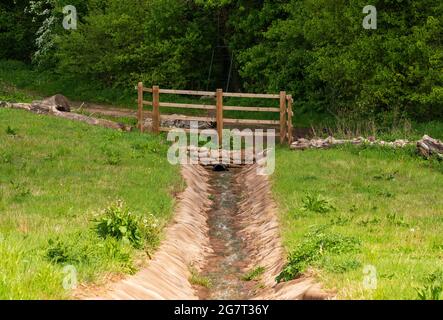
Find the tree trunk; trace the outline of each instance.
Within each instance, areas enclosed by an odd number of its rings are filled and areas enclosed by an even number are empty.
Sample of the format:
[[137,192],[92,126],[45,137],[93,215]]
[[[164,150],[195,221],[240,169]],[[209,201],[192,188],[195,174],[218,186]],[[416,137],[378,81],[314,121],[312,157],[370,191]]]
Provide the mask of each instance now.
[[[131,126],[104,119],[101,119],[79,114],[61,111],[58,109],[62,109],[61,105],[56,103],[52,104],[50,102],[60,101],[60,97],[55,98],[51,97],[40,102],[36,101],[31,104],[27,103],[16,103],[0,102],[0,108],[7,108],[20,109],[28,111],[39,114],[48,114],[53,115],[57,117],[63,118],[75,121],[83,122],[92,125],[99,126],[116,130],[130,131],[134,128]],[[69,106],[63,106],[63,110],[69,110]]]

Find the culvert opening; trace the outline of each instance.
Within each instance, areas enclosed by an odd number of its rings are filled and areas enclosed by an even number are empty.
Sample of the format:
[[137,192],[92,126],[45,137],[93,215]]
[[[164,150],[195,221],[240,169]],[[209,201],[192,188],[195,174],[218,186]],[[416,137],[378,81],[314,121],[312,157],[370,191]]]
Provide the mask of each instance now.
[[227,165],[223,164],[216,164],[214,165],[212,170],[215,172],[222,172],[227,171],[229,170]]

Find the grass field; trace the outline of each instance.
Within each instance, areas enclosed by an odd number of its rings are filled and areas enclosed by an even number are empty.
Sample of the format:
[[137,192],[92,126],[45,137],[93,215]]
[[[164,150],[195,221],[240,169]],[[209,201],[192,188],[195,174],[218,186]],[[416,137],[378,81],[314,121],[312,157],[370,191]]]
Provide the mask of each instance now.
[[[172,194],[182,187],[177,168],[170,167],[166,160],[166,145],[162,138],[134,133],[125,134],[53,118],[34,115],[20,111],[0,109],[0,299],[66,298],[70,293],[62,288],[64,265],[75,265],[81,282],[99,281],[108,273],[133,272],[143,255],[143,250],[111,238],[101,239],[93,228],[96,215],[120,198],[138,216],[147,216],[151,213],[162,222],[167,221],[174,203]],[[273,178],[273,189],[281,210],[284,242],[289,254],[290,261],[280,280],[293,278],[309,269],[327,288],[336,290],[339,298],[398,299],[443,298],[443,199],[441,195],[443,184],[443,163],[433,160],[425,160],[416,155],[413,145],[403,150],[369,147],[342,146],[331,150],[296,152],[278,147],[276,172]],[[72,99],[106,103],[135,108],[136,92],[107,89],[67,81],[50,74],[36,72],[17,62],[0,61],[0,100],[27,102],[60,92]],[[443,140],[443,124],[435,121],[426,123],[405,123],[405,127],[376,130],[377,137],[388,140],[403,139],[417,140],[425,134]],[[296,114],[294,125],[308,127],[314,122],[321,136],[325,118],[321,115]],[[239,100],[229,100],[230,105],[268,106],[266,101]],[[364,282],[376,270],[376,288],[368,289]],[[116,120],[134,125],[135,119],[122,118]],[[248,117],[263,118],[268,114],[250,113]],[[226,113],[225,117],[243,117],[237,113]],[[146,250],[156,242],[148,240]],[[336,137],[343,136],[343,131],[337,131]],[[179,102],[196,102],[185,98]]]
[[155,234],[141,245],[135,246],[124,237],[119,240],[115,237],[100,237],[94,221],[104,217],[103,210],[121,199],[136,217],[148,218],[152,225],[162,226],[169,219],[174,203],[174,196],[183,186],[177,167],[169,166],[166,156],[167,146],[162,138],[134,133],[122,133],[46,116],[41,116],[17,110],[0,109],[0,299],[68,298],[70,293],[62,287],[66,270],[62,269],[67,265],[72,265],[77,269],[79,282],[99,282],[109,273],[133,273],[141,261],[146,258],[145,250],[151,250],[158,242]]
[[[326,288],[336,290],[339,298],[363,299],[397,299],[442,298],[443,276],[443,200],[442,196],[443,178],[443,163],[436,161],[426,161],[414,154],[413,147],[406,150],[393,150],[376,147],[361,147],[346,146],[330,150],[297,152],[281,149],[277,153],[276,173],[273,179],[273,189],[281,210],[284,242],[292,260],[284,275],[291,278],[300,272],[311,270]],[[364,286],[365,276],[376,275],[376,290],[372,279]]]

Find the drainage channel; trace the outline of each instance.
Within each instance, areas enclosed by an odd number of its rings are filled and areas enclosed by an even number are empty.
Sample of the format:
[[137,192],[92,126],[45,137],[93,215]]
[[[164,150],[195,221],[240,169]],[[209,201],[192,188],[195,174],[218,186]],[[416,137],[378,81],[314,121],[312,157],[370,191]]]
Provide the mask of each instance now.
[[209,288],[199,290],[199,295],[201,299],[221,300],[241,300],[250,298],[253,293],[252,284],[241,279],[247,266],[247,253],[243,242],[238,233],[239,230],[236,224],[237,204],[240,199],[240,188],[235,181],[235,176],[239,169],[231,169],[228,171],[212,172],[210,182],[212,188],[211,197],[213,204],[208,218],[210,243],[214,253],[210,255],[201,275],[209,279],[210,283]]

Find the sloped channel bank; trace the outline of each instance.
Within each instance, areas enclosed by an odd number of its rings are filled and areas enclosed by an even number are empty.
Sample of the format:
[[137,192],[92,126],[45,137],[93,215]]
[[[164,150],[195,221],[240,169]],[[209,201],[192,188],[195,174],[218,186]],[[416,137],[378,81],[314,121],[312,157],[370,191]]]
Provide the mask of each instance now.
[[[284,283],[276,284],[275,279],[284,266],[286,254],[281,244],[280,232],[276,207],[272,198],[268,177],[258,175],[258,165],[246,166],[242,169],[219,173],[197,166],[182,166],[182,174],[187,184],[186,190],[181,194],[174,218],[165,233],[165,239],[153,258],[144,269],[135,275],[110,284],[106,287],[88,294],[78,294],[78,298],[95,299],[220,299],[323,299],[328,297],[311,278],[302,278]],[[259,267],[262,271],[254,281],[243,281],[243,275]],[[212,285],[206,288],[195,284],[195,274],[199,277],[208,277]]]

